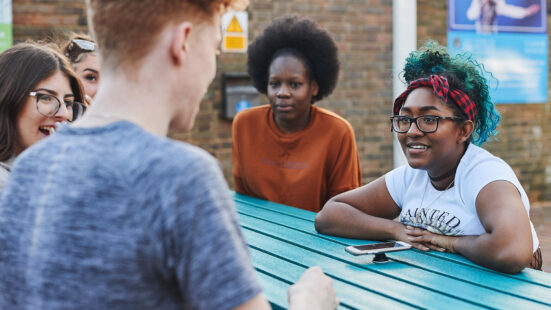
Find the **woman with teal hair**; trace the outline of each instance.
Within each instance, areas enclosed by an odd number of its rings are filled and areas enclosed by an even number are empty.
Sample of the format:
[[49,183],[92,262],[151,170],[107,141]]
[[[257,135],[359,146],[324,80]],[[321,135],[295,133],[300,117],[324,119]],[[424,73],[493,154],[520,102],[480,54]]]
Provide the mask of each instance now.
[[495,135],[500,116],[490,98],[483,67],[468,54],[451,56],[445,48],[431,41],[407,58],[403,74],[408,87],[394,102],[390,129],[396,133],[408,163],[364,186],[338,195],[327,202],[316,218],[316,229],[322,233],[354,238],[377,240],[393,239],[407,242],[423,252],[430,250],[456,252],[483,266],[502,272],[516,273],[527,267],[541,270],[541,252],[538,239],[529,217],[529,203],[526,193],[509,165],[480,147],[486,141]]

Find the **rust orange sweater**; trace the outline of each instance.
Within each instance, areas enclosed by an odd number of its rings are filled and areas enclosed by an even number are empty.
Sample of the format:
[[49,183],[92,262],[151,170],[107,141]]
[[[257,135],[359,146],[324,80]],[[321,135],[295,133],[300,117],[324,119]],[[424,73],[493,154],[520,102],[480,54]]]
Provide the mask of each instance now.
[[270,106],[259,106],[238,113],[233,122],[233,172],[236,191],[243,194],[316,212],[320,211],[326,201],[336,194],[361,186],[361,170],[353,130],[349,123],[339,116],[327,110],[312,105],[310,122],[304,130],[293,134],[284,134],[275,124]]

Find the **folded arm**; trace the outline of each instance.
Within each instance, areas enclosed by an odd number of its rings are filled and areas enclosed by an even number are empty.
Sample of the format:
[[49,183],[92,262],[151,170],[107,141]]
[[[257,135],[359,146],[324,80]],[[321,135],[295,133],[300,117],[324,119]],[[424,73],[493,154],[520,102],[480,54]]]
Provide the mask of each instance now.
[[518,191],[514,185],[507,181],[495,181],[485,186],[480,192],[476,200],[476,208],[478,216],[487,233],[476,236],[445,236],[436,234],[417,228],[412,228],[407,230],[410,242],[421,243],[434,250],[446,250],[459,253],[476,263],[491,269],[507,273],[516,273],[528,266],[532,257],[532,238],[529,218]]
[[392,199],[387,189],[384,176],[364,186],[338,195],[329,200],[315,218],[315,226],[317,231],[321,233],[351,238],[379,240],[393,239],[406,241],[407,237],[404,232],[404,225],[393,220],[399,215],[401,210]]

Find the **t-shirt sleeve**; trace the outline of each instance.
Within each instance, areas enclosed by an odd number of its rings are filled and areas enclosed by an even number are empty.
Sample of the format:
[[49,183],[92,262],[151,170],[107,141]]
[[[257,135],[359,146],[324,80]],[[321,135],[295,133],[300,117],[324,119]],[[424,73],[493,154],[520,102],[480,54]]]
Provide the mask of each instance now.
[[347,124],[347,129],[344,133],[337,158],[336,164],[331,173],[331,177],[328,190],[328,199],[338,194],[361,186],[361,172],[360,163],[353,130],[352,127]]
[[491,158],[487,158],[481,161],[475,161],[476,163],[467,169],[463,178],[465,180],[461,185],[461,197],[465,200],[465,204],[471,206],[476,206],[476,200],[479,193],[485,186],[494,181],[501,180],[509,181],[519,190],[519,194],[523,191],[519,182],[511,167],[503,161],[497,158],[493,157]]
[[406,187],[408,183],[406,179],[407,165],[405,165],[388,172],[385,176],[385,182],[388,190],[392,198],[397,205],[401,208],[404,203],[404,198],[406,191]]
[[176,272],[185,303],[193,309],[232,309],[252,299],[261,292],[238,221],[233,201],[229,194],[229,190],[216,163],[213,159],[207,166],[195,165],[195,171],[200,171],[191,188],[181,189],[192,193],[193,200],[182,206],[187,215],[180,217],[182,222],[174,224],[182,228],[175,230],[183,234],[174,236],[176,243],[183,242],[184,246],[178,246]]

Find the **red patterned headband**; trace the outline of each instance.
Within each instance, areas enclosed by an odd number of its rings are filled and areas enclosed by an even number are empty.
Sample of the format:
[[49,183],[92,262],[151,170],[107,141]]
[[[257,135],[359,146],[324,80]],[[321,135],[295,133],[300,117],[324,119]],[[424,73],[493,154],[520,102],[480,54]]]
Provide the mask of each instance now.
[[446,104],[448,96],[455,103],[468,118],[470,120],[474,122],[477,111],[476,110],[476,106],[463,91],[456,89],[450,90],[448,82],[445,77],[438,75],[430,75],[430,78],[422,78],[411,82],[406,90],[394,101],[393,112],[394,115],[398,115],[401,108],[410,93],[415,89],[419,87],[432,87],[434,95],[441,99]]

